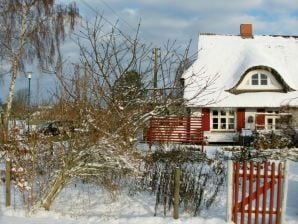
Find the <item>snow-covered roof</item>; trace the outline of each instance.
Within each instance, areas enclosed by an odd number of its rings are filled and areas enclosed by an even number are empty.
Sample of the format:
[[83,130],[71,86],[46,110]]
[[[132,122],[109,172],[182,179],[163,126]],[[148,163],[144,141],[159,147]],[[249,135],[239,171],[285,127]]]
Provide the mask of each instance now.
[[[198,53],[198,58],[194,63],[183,75],[185,87],[184,97],[188,102],[188,106],[202,106],[208,104],[213,106],[226,107],[278,107],[286,101],[291,105],[297,106],[298,88],[298,37],[272,36],[255,36],[252,38],[243,38],[239,36],[220,35],[200,34],[199,38]],[[292,90],[286,93],[278,92],[257,92],[243,93],[235,95],[227,91],[236,85],[248,69],[258,66],[263,66],[271,68],[278,72],[284,82]],[[204,87],[207,89],[203,92],[198,94],[198,91]]]

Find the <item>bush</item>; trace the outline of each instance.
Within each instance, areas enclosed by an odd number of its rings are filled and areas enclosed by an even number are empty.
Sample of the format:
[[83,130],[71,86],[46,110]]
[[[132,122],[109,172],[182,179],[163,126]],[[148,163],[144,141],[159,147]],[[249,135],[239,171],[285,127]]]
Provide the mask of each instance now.
[[284,148],[291,147],[293,143],[292,142],[291,138],[285,135],[278,135],[273,132],[269,132],[271,133],[265,134],[258,133],[255,140],[254,145],[254,146],[257,150],[264,149],[280,149]]
[[190,148],[175,147],[171,150],[166,152],[160,151],[155,152],[148,156],[146,160],[146,171],[141,182],[143,190],[148,190],[156,195],[155,210],[155,215],[157,214],[159,205],[163,205],[163,210],[164,216],[171,208],[173,203],[174,191],[174,175],[176,167],[180,167],[182,175],[181,174],[180,197],[180,208],[192,213],[196,216],[199,214],[202,209],[208,209],[215,201],[225,181],[226,175],[226,170],[221,159],[219,159],[219,155],[214,159],[208,159],[205,153],[195,151]]

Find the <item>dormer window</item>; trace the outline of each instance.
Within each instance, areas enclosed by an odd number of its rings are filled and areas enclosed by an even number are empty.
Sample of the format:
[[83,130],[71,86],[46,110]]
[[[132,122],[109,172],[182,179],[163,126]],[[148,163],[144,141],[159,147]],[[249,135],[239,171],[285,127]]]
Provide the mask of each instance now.
[[240,79],[236,85],[232,88],[228,90],[230,92],[234,94],[238,94],[248,92],[284,92],[293,91],[283,80],[278,72],[274,69],[269,67],[263,66],[255,66],[246,70],[242,75]]
[[266,74],[258,73],[254,74],[251,77],[251,85],[255,86],[260,85],[268,85],[268,78]]

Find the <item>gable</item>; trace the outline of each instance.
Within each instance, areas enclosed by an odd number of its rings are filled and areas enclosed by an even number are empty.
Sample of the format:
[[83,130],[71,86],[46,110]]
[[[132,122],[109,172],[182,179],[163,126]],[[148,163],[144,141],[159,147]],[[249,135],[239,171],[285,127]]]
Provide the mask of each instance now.
[[285,92],[294,91],[294,89],[290,88],[278,72],[274,69],[266,66],[260,66],[255,66],[250,68],[246,70],[242,76],[240,78],[237,84],[232,88],[228,90],[226,90],[234,94],[238,94],[246,92]]

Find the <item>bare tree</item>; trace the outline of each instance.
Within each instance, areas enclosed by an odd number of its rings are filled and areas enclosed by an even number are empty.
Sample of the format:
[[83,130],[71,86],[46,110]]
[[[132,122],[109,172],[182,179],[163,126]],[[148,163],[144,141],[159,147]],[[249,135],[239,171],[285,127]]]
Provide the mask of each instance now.
[[28,107],[28,89],[24,88],[22,89],[17,90],[15,94],[14,93],[13,101],[12,105],[13,111],[14,116],[19,117],[20,119],[20,117],[24,119],[24,113]]
[[54,0],[37,0],[5,0],[0,2],[0,51],[1,59],[9,65],[7,69],[11,75],[9,90],[4,118],[4,124],[7,129],[7,124],[11,111],[14,91],[17,75],[24,70],[26,63],[32,64],[36,58],[37,59],[41,68],[45,68],[49,65],[54,64],[56,59],[60,60],[61,56],[59,50],[60,42],[64,39],[66,26],[73,30],[75,23],[75,19],[78,15],[78,11],[75,4],[65,5],[56,5]]
[[[78,44],[80,49],[81,61],[81,65],[77,65],[75,76],[66,75],[62,73],[57,73],[61,84],[61,95],[63,99],[67,98],[67,100],[80,117],[84,120],[81,122],[105,135],[107,134],[120,135],[123,141],[128,142],[135,139],[136,133],[147,121],[151,116],[155,115],[173,113],[174,108],[183,108],[183,100],[181,96],[177,97],[177,91],[181,92],[184,87],[178,85],[181,74],[180,70],[185,68],[185,64],[188,60],[188,52],[189,44],[185,51],[174,42],[168,41],[165,45],[160,48],[160,52],[158,64],[158,85],[157,89],[152,87],[154,64],[152,52],[152,46],[142,43],[138,35],[138,28],[134,36],[125,35],[115,26],[108,32],[107,27],[102,18],[99,17],[92,23],[87,22],[83,30],[78,36]],[[215,79],[210,79],[198,90],[198,95],[211,85]],[[137,78],[134,85],[126,80],[129,74],[135,74]],[[143,88],[137,92],[134,88]],[[129,97],[125,99],[129,94],[134,95]],[[128,133],[123,135],[119,133]],[[124,98],[126,102],[123,103]]]
[[[74,177],[93,177],[104,186],[110,182],[105,180],[110,174],[117,175],[131,173],[136,175],[140,157],[134,146],[136,138],[150,117],[163,114],[176,113],[175,108],[183,108],[183,100],[179,97],[173,97],[173,93],[176,89],[177,78],[176,74],[182,63],[187,57],[187,53],[179,53],[175,43],[168,42],[160,50],[158,73],[158,89],[152,88],[153,72],[152,47],[142,43],[138,35],[138,29],[133,36],[123,34],[115,25],[109,30],[107,25],[102,18],[98,17],[92,22],[87,22],[77,36],[77,42],[80,49],[81,62],[67,69],[61,66],[57,68],[57,76],[60,82],[59,88],[56,94],[56,104],[49,112],[49,118],[61,121],[71,121],[74,127],[71,132],[66,132],[54,140],[50,138],[38,138],[34,141],[29,142],[29,146],[32,160],[22,162],[27,168],[37,175],[38,160],[40,163],[41,175],[44,179],[41,197],[37,200],[42,207],[49,209],[53,201],[66,184],[70,182]],[[206,83],[205,88],[212,85],[211,81]],[[43,182],[41,176],[38,181]],[[198,92],[204,91],[198,88]]]

